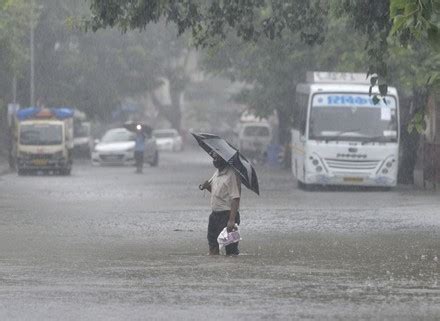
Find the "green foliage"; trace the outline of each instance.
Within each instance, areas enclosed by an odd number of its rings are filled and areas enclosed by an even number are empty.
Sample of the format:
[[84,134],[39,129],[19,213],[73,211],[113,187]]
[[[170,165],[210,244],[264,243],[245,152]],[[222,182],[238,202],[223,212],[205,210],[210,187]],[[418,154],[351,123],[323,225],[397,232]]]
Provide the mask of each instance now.
[[438,26],[438,16],[440,5],[440,0],[369,0],[297,1],[275,0],[269,1],[259,0],[237,1],[228,0],[218,1],[202,1],[180,0],[176,1],[158,0],[144,0],[134,3],[128,0],[122,1],[112,1],[92,0],[93,17],[87,21],[86,26],[94,30],[109,26],[118,26],[124,30],[135,28],[143,28],[163,16],[169,21],[177,24],[179,32],[190,29],[197,45],[210,45],[218,43],[218,39],[225,39],[231,29],[240,40],[257,42],[263,36],[272,39],[280,38],[287,33],[300,36],[301,40],[308,44],[322,43],[326,35],[326,20],[333,15],[339,18],[347,18],[354,30],[366,35],[365,48],[366,53],[365,68],[369,74],[377,75],[382,83],[388,83],[390,79],[387,60],[389,53],[388,39],[391,34],[401,45],[407,45],[415,39],[419,40],[423,38],[438,50],[440,43],[440,34]]
[[410,0],[391,0],[390,11],[391,9],[391,18],[393,21],[393,27],[391,31],[391,35],[397,37],[402,45],[406,46],[415,40],[419,40],[424,39],[438,51],[440,47],[439,16],[440,10],[440,0],[420,0],[416,1]]
[[28,42],[29,24],[31,8],[29,2],[24,0],[4,0],[0,2],[0,68],[2,71],[2,76],[0,80],[0,96],[4,97],[9,96],[11,81],[14,76],[18,78],[22,76],[28,59]]
[[319,46],[310,47],[302,41],[300,32],[293,34],[285,30],[281,37],[273,40],[262,38],[255,42],[244,42],[233,34],[217,44],[217,46],[209,48],[203,62],[207,71],[249,84],[240,94],[235,97],[238,101],[250,107],[259,116],[270,116],[276,109],[282,128],[281,139],[285,139],[288,134],[286,128],[292,120],[292,106],[295,101],[295,88],[297,84],[304,81],[306,71],[317,70],[363,72],[363,63],[366,54],[363,50],[366,38],[362,35],[351,32],[347,35],[347,28],[345,19],[330,19],[324,21],[325,35],[325,41]]
[[387,39],[392,26],[389,7],[389,0],[345,0],[341,1],[332,1],[334,12],[337,17],[346,17],[350,25],[358,32],[366,35],[367,39],[365,45],[365,49],[367,53],[366,68],[368,74],[377,75],[385,81],[389,81],[388,66],[386,62],[386,58],[388,54],[388,46]]
[[[419,89],[424,88],[428,89],[439,85],[439,65],[432,62],[433,57],[437,57],[440,49],[439,16],[440,0],[409,0],[369,1],[344,0],[339,7],[339,14],[344,13],[351,17],[352,23],[355,29],[367,35],[368,39],[366,47],[368,55],[369,73],[377,75],[378,79],[372,83],[372,87],[381,81],[383,90],[379,89],[381,93],[385,91],[385,84],[391,81],[396,82],[416,93],[425,92],[427,96],[429,91]],[[418,112],[409,124],[408,129],[415,130],[420,133],[424,123]],[[378,102],[380,98],[376,96],[372,98]],[[399,47],[405,47],[406,51],[399,50]],[[427,106],[417,106],[417,108],[424,108]],[[417,98],[416,101],[424,101]]]
[[26,42],[29,29],[29,22],[31,9],[28,1],[20,0],[10,1],[3,0],[0,4],[0,50],[7,55],[2,55],[3,59],[7,59],[9,65],[9,69],[14,73],[20,73],[27,59],[26,55],[28,46]]
[[[145,32],[129,31],[122,37],[119,30],[100,30],[95,33],[85,33],[73,27],[78,18],[90,14],[88,6],[83,0],[47,0],[40,2],[36,1],[36,5],[39,9],[39,14],[36,18],[35,31],[35,98],[43,98],[48,106],[60,105],[74,106],[86,112],[90,117],[108,119],[124,98],[141,95],[157,87],[161,77],[169,78],[174,88],[181,90],[185,87],[186,81],[180,66],[175,62],[187,51],[188,41],[184,36],[176,38],[176,29],[171,26],[166,27],[164,23],[153,25]],[[24,42],[19,52],[25,59],[22,65],[18,96],[19,102],[23,105],[28,104],[29,86],[29,21],[24,21],[23,36]],[[7,81],[4,87],[5,94],[11,91],[12,70],[11,76],[2,78]],[[8,19],[14,21],[14,16],[8,11]],[[4,20],[0,20],[0,36],[2,27]],[[1,51],[0,62],[6,55]],[[20,44],[16,38],[12,43],[16,45]],[[19,4],[20,0],[9,0]],[[8,67],[13,65],[8,61]],[[7,36],[12,32],[5,32]],[[23,21],[27,15],[23,15]]]
[[415,132],[419,134],[422,134],[426,129],[425,114],[424,110],[418,111],[420,112],[415,113],[413,117],[409,123],[407,127],[408,132],[411,133]]
[[325,14],[325,1],[313,0],[309,1],[295,0],[274,0],[270,1],[260,0],[248,0],[242,1],[230,0],[214,1],[192,0],[141,0],[136,2],[128,0],[91,0],[92,17],[84,22],[84,27],[95,31],[102,28],[118,26],[121,30],[126,31],[132,29],[145,29],[148,24],[157,22],[162,18],[177,25],[179,35],[187,30],[191,31],[197,45],[205,46],[211,44],[213,39],[224,39],[232,29],[238,37],[245,41],[255,41],[263,36],[273,39],[280,36],[285,29],[294,32],[300,32],[303,40],[308,43],[315,43],[321,41],[323,29],[320,22]]

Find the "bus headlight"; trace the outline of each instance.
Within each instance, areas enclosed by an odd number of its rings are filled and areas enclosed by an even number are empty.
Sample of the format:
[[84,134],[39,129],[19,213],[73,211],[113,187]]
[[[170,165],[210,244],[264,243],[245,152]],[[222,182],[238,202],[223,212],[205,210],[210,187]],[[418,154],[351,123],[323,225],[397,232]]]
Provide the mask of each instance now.
[[383,175],[394,173],[396,169],[396,157],[393,155],[392,155],[387,158],[384,161],[379,169],[378,168],[377,174],[381,173]]
[[320,173],[324,171],[324,165],[320,159],[319,156],[315,155],[314,156],[310,156],[309,159],[312,166],[308,165],[313,168],[318,173]]

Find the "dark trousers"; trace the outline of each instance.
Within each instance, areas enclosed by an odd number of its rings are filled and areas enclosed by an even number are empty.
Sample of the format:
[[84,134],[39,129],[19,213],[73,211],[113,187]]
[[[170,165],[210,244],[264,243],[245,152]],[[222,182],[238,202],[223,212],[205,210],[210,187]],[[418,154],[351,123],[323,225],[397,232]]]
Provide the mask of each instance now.
[[[209,247],[211,249],[218,249],[219,245],[217,239],[222,230],[226,227],[229,219],[230,211],[224,211],[214,212],[214,211],[209,215],[208,231],[207,235]],[[226,254],[229,255],[239,255],[238,242],[229,245],[225,246]],[[240,215],[238,212],[235,218],[235,221],[239,226],[240,222]]]
[[136,166],[137,169],[140,170],[142,169],[144,160],[144,152],[140,151],[136,151],[135,150],[134,155]]

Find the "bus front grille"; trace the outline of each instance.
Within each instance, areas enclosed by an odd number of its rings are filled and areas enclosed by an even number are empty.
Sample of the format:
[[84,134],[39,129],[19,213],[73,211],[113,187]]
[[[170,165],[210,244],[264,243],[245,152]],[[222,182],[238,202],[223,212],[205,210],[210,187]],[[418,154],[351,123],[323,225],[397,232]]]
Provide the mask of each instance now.
[[353,171],[369,171],[373,170],[377,168],[380,162],[379,160],[357,160],[359,159],[354,160],[328,159],[324,159],[325,162],[329,169],[340,171],[344,171],[348,170]]

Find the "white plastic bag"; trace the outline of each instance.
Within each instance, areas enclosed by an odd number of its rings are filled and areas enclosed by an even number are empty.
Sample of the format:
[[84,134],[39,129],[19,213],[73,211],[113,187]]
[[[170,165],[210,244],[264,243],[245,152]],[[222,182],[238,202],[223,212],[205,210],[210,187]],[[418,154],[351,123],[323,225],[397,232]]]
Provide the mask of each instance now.
[[228,233],[227,228],[226,226],[219,235],[217,239],[217,241],[219,245],[219,249],[222,250],[224,247],[233,243],[239,242],[242,238],[241,239],[237,224],[235,224],[235,229],[232,231]]

